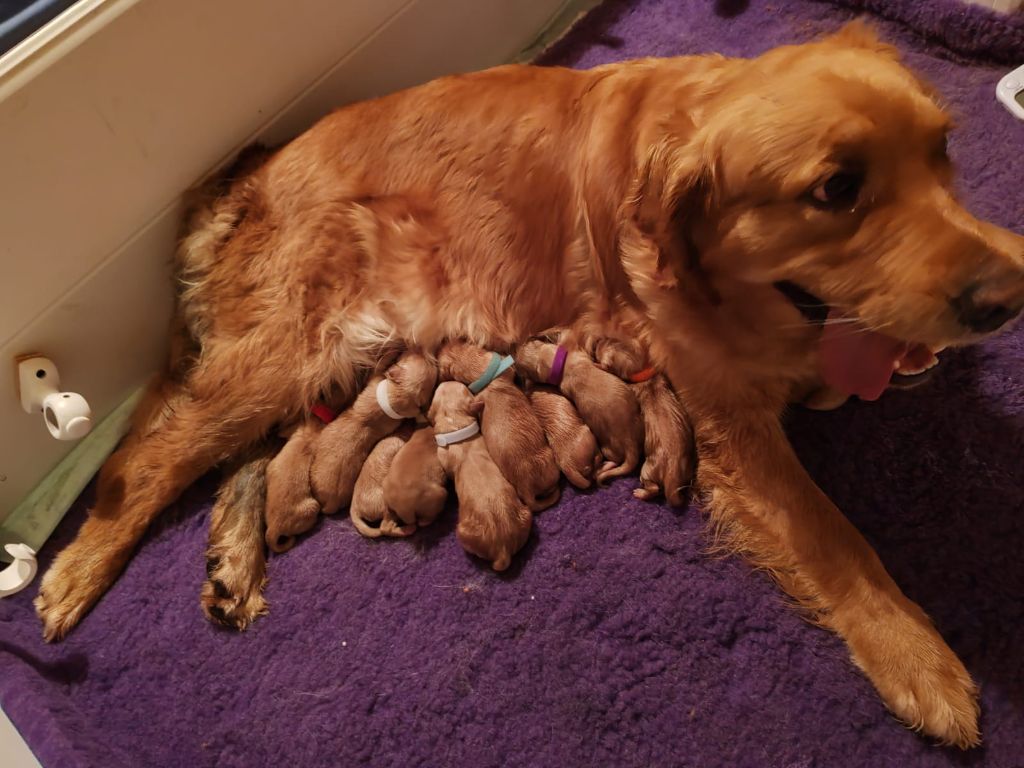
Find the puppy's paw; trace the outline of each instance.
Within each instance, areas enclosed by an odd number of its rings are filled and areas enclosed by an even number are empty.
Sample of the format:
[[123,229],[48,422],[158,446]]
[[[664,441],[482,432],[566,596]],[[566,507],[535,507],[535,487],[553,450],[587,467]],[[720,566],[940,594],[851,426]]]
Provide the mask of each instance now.
[[119,569],[118,564],[104,559],[101,552],[90,552],[75,542],[59,554],[43,578],[34,605],[37,613],[43,624],[43,637],[48,642],[60,640],[76,625],[114,580]]
[[216,556],[207,559],[207,569],[208,579],[204,582],[201,592],[201,606],[208,619],[218,625],[241,631],[269,609],[262,594],[265,578],[261,568],[258,573],[248,572],[242,568],[223,562]]
[[633,497],[644,501],[651,501],[655,499],[660,495],[661,491],[660,487],[654,484],[644,483],[641,486],[633,490]]
[[681,507],[686,503],[688,489],[693,479],[693,462],[688,452],[680,451],[678,455],[657,455],[648,457],[642,466],[640,476],[641,486],[634,491],[634,496],[639,499],[650,501],[663,494],[670,506]]

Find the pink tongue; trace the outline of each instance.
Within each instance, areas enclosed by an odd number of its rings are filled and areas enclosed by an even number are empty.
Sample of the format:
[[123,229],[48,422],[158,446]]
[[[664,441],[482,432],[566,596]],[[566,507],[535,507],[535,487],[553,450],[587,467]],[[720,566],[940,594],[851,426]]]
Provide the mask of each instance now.
[[833,310],[829,315],[829,322],[824,326],[820,342],[821,372],[826,383],[835,390],[848,395],[856,395],[865,400],[876,400],[887,388],[896,364],[910,351],[910,345],[880,333],[869,331],[854,323],[839,321],[844,318]]

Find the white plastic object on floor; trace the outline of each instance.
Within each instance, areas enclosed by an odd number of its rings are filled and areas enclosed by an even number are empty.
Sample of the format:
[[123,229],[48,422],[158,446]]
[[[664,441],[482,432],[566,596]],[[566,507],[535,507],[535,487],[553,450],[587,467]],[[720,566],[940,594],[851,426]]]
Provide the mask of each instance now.
[[21,404],[26,413],[42,413],[47,429],[54,438],[65,441],[77,440],[89,433],[93,426],[91,410],[87,401],[79,393],[59,391],[60,381],[56,366],[50,359],[40,356],[32,356],[20,360],[18,364],[18,374]]
[[968,4],[979,5],[1000,12],[1009,14],[1024,8],[1024,0],[964,0]]
[[1002,77],[996,88],[996,94],[999,101],[1018,119],[1024,120],[1024,66],[1021,66]]
[[0,572],[0,598],[12,595],[20,591],[30,584],[36,575],[38,568],[34,550],[26,544],[9,544],[4,547],[8,554],[14,558],[13,562]]

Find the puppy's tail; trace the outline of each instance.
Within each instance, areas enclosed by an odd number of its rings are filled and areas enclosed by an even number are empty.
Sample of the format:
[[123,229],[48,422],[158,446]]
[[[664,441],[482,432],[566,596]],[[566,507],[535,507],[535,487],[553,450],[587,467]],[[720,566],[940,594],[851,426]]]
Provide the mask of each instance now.
[[350,519],[356,531],[366,538],[380,538],[383,534],[381,527],[382,521],[377,521],[376,527],[367,522],[359,513],[350,506]]
[[598,470],[595,477],[598,484],[602,485],[613,479],[631,474],[636,468],[639,462],[640,455],[638,450],[635,446],[631,445],[627,450],[626,456],[622,463],[618,464],[607,460]]

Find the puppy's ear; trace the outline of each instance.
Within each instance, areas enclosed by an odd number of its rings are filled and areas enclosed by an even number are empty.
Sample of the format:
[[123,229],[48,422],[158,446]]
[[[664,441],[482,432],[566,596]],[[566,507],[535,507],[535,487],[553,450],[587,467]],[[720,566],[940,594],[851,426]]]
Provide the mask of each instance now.
[[406,375],[405,367],[402,365],[402,361],[400,361],[387,368],[384,374],[385,378],[396,386],[400,386],[405,379]]
[[825,38],[825,42],[831,42],[844,47],[867,49],[896,60],[900,60],[900,54],[897,48],[881,41],[874,27],[863,19],[856,19],[847,23],[835,33]]
[[484,409],[484,402],[481,400],[475,399],[471,401],[471,402],[468,408],[469,413],[473,416],[478,418],[482,413]]
[[695,137],[684,145],[667,136],[648,150],[634,187],[631,215],[632,222],[641,235],[655,246],[653,252],[643,253],[644,249],[635,249],[631,255],[624,254],[632,263],[628,265],[630,271],[637,270],[659,288],[674,289],[682,277],[696,278],[697,283],[706,283],[700,264],[700,255],[692,238],[695,228],[708,217],[713,204],[714,182],[713,164],[705,152],[702,139]]

